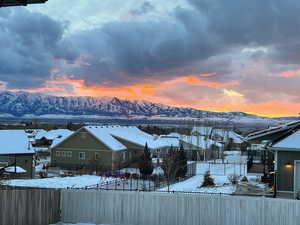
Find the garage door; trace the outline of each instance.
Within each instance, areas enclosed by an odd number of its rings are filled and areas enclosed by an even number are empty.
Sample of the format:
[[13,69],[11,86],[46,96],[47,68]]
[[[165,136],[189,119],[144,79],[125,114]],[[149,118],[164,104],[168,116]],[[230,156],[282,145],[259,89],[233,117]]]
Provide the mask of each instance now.
[[300,162],[299,160],[295,160],[295,166],[294,181],[294,191],[295,197],[297,193],[300,192]]

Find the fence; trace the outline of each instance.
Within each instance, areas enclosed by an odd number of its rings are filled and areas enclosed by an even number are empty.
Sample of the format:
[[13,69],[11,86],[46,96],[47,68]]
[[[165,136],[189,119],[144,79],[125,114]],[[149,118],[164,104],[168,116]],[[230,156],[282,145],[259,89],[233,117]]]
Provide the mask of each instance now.
[[247,175],[247,163],[237,163],[219,162],[198,162],[197,176],[198,175],[206,174],[205,173],[206,171],[210,171],[211,174],[216,175],[237,175],[242,176]]
[[299,225],[300,217],[299,211],[300,207],[300,201],[279,199],[258,198],[252,197],[239,197],[216,195],[184,194],[179,194],[144,192],[118,192],[102,191],[62,190],[62,221],[67,223],[78,223],[115,224],[138,225],[238,225]]
[[197,166],[197,162],[188,162],[187,167],[187,171],[185,177],[181,178],[180,177],[174,180],[168,180],[168,178],[162,175],[143,176],[139,174],[134,173],[132,174],[118,171],[113,173],[108,173],[115,178],[113,181],[100,183],[101,184],[92,185],[81,188],[69,188],[72,189],[94,189],[111,190],[134,191],[155,191],[160,188],[165,187],[174,183],[183,181],[196,175]]
[[0,224],[5,225],[46,225],[60,221],[60,191],[56,190],[42,189],[23,189],[19,188],[14,190],[0,190]]

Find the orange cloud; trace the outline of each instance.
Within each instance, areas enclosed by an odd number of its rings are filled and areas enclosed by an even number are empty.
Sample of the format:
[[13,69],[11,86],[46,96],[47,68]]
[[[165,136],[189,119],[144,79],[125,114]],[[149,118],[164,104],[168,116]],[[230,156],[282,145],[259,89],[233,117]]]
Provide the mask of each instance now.
[[[298,115],[298,109],[300,112],[300,103],[295,103],[287,101],[284,102],[277,100],[256,104],[247,102],[242,94],[230,88],[227,89],[223,87],[231,87],[240,85],[237,81],[221,83],[204,81],[196,76],[192,75],[174,79],[156,84],[140,84],[117,87],[110,87],[97,85],[91,86],[87,86],[84,80],[76,80],[71,77],[65,77],[58,79],[49,80],[45,82],[45,87],[33,89],[23,89],[21,91],[51,93],[55,95],[74,96],[90,96],[99,97],[103,96],[123,98],[131,100],[146,100],[179,107],[190,107],[198,109],[214,111],[241,111],[263,116],[275,117],[282,116],[293,116]],[[203,101],[203,94],[208,89],[202,89],[202,87],[207,87],[214,91],[210,94],[205,95],[205,99]],[[173,92],[178,92],[178,90],[183,91],[182,96],[178,93],[174,93],[174,97],[171,96]],[[167,95],[162,94],[166,90],[168,90]],[[217,97],[212,93],[219,93]],[[21,90],[10,90],[13,91],[19,91]]]
[[275,75],[279,77],[284,77],[288,78],[298,76],[300,76],[300,69],[298,70],[291,70],[283,72],[281,73]]

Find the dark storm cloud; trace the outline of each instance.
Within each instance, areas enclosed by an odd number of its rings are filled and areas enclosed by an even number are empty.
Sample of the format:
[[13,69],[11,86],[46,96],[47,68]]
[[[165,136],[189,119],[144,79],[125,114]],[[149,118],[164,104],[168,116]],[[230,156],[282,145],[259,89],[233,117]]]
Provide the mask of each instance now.
[[271,45],[280,42],[286,42],[290,40],[293,40],[299,37],[300,17],[299,18],[300,2],[295,0],[280,1],[266,0],[265,1],[257,0],[222,1],[218,0],[188,0],[201,14],[207,18],[208,24],[209,32],[218,35],[225,43],[234,45],[241,44],[246,45],[250,44],[265,45]]
[[[121,22],[108,23],[101,28],[78,35],[74,39],[76,44],[90,56],[88,60],[92,66],[70,71],[77,76],[82,76],[83,70],[87,72],[84,75],[87,81],[96,82],[110,81],[120,83],[130,83],[149,78],[164,80],[168,79],[172,76],[178,76],[187,75],[188,71],[196,73],[204,73],[208,70],[201,67],[202,63],[217,57],[223,58],[225,54],[247,47],[256,47],[265,46],[273,50],[268,53],[270,58],[275,57],[275,51],[277,58],[289,56],[297,59],[298,53],[290,56],[279,48],[283,43],[292,42],[300,37],[300,18],[298,14],[300,10],[300,2],[294,1],[268,1],[254,0],[228,1],[206,0],[199,1],[195,0],[188,0],[195,9],[176,8],[173,14],[174,21],[170,19],[153,22],[152,20],[140,22]],[[219,72],[217,66],[210,63],[217,73],[217,80],[235,79],[229,72],[230,68],[223,68],[227,73]],[[182,68],[186,68],[185,72],[175,73]],[[254,58],[265,55],[255,53]]]
[[[88,82],[102,82],[111,81],[119,83],[129,83],[136,82],[137,80],[150,78],[154,79],[165,80],[173,76],[175,71],[192,64],[200,60],[204,61],[218,52],[218,47],[213,37],[209,37],[205,27],[201,20],[201,15],[194,11],[192,16],[190,12],[179,8],[176,13],[176,19],[170,20],[151,21],[131,22],[133,21],[108,23],[101,28],[75,35],[72,39],[74,43],[82,49],[84,54],[89,55],[86,61],[92,66],[73,69],[70,72],[76,76],[84,76]],[[199,68],[197,72],[205,72]],[[180,76],[187,74],[178,74]],[[163,78],[160,74],[164,74]],[[168,74],[166,73],[174,71]]]
[[19,8],[14,10],[0,9],[0,35],[1,39],[0,46],[0,80],[6,82],[7,82],[9,88],[28,88],[39,87],[45,80],[49,78],[52,67],[53,60],[63,58],[69,60],[74,60],[76,55],[71,51],[68,50],[65,43],[61,42],[64,30],[64,26],[44,15],[30,12],[23,9]]
[[[126,21],[122,20],[107,23],[97,28],[76,33],[64,38],[65,25],[57,22],[44,15],[31,13],[25,10],[7,11],[0,10],[0,34],[1,38],[0,69],[0,80],[8,83],[10,87],[20,87],[39,86],[43,80],[48,79],[54,59],[64,59],[67,63],[60,64],[62,73],[73,75],[75,79],[83,79],[89,84],[98,83],[131,84],[149,80],[167,80],[174,77],[198,73],[215,73],[215,75],[204,79],[213,79],[217,81],[227,81],[238,79],[232,72],[231,64],[239,57],[239,51],[246,47],[253,48],[262,46],[268,48],[269,52],[259,51],[253,53],[253,60],[259,60],[263,58],[275,59],[283,63],[290,60],[297,63],[299,57],[298,52],[290,52],[294,48],[300,46],[300,15],[300,1],[290,0],[281,1],[259,0],[222,1],[218,0],[187,0],[193,7],[192,9],[176,8],[170,16],[158,18],[152,18],[144,15],[156,9],[150,1],[144,1],[138,9],[133,9],[131,13],[139,14],[144,19]],[[74,59],[78,58],[79,51],[82,59],[78,64],[74,66]],[[33,80],[28,79],[24,82],[24,77],[29,77]]]

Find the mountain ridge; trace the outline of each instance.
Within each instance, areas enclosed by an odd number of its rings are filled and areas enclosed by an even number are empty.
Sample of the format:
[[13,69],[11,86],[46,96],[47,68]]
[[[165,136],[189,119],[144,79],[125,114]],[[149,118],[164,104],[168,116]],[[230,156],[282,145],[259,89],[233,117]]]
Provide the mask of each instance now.
[[81,116],[88,115],[118,117],[151,117],[174,118],[221,118],[226,120],[230,120],[236,117],[251,118],[251,119],[260,118],[272,119],[242,112],[214,112],[185,107],[175,107],[143,100],[132,100],[120,99],[116,97],[104,97],[76,96],[55,96],[38,93],[1,91],[0,94],[0,114],[8,114],[14,117],[23,117],[27,115],[39,116],[48,115],[66,115]]

